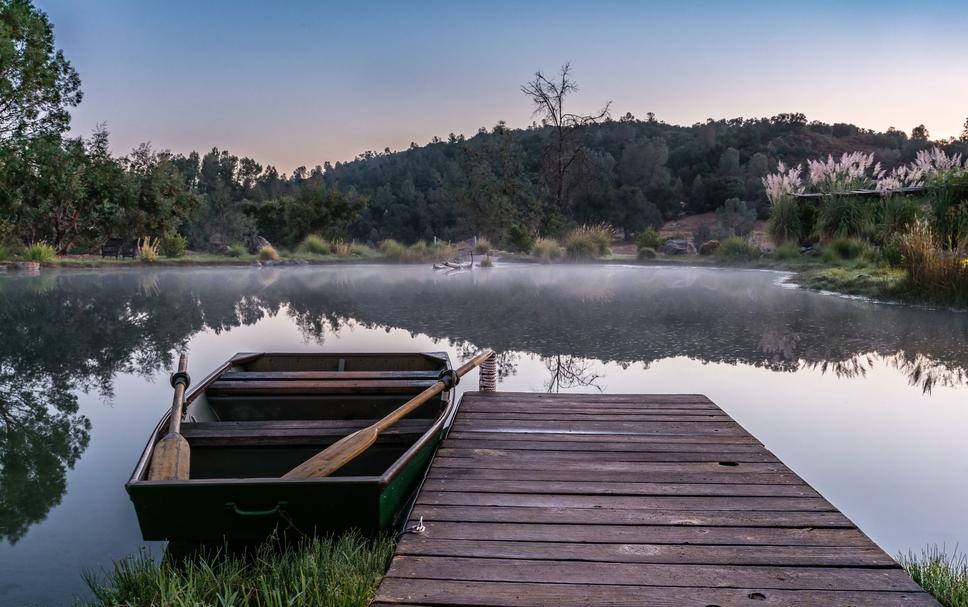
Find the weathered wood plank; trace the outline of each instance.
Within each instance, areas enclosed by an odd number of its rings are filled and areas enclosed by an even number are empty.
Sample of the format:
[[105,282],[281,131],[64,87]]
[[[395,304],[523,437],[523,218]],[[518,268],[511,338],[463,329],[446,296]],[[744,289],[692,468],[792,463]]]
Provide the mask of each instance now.
[[705,545],[606,543],[529,542],[523,541],[448,540],[406,534],[399,543],[395,554],[421,556],[471,557],[513,559],[633,563],[780,566],[898,568],[897,564],[877,547],[835,546]]
[[655,525],[773,527],[854,528],[853,523],[839,512],[755,511],[690,511],[593,508],[472,506],[436,506],[417,504],[411,514],[412,523],[422,518],[426,521],[459,522],[526,523],[593,525]]
[[524,484],[519,481],[489,480],[484,481],[470,480],[428,479],[425,483],[425,490],[430,491],[513,493],[566,495],[570,494],[587,495],[697,496],[793,497],[820,497],[816,491],[805,485],[751,485],[736,483],[725,484],[703,483],[653,483],[631,482],[567,481],[534,481]]
[[605,434],[620,435],[628,434],[637,435],[660,435],[665,434],[678,435],[737,436],[748,436],[747,432],[734,423],[725,423],[711,422],[703,424],[684,422],[653,422],[647,423],[604,421],[559,421],[542,419],[520,420],[466,421],[459,415],[452,428],[458,431],[493,432],[533,432],[547,430],[556,432]]
[[422,577],[432,579],[453,580],[579,584],[627,584],[639,586],[744,587],[797,590],[917,592],[921,590],[904,571],[898,568],[864,568],[751,566],[691,564],[687,566],[676,564],[575,562],[569,561],[396,555],[386,576],[392,578]]
[[773,463],[780,462],[773,454],[763,450],[756,452],[719,452],[711,449],[704,451],[673,452],[665,451],[656,452],[644,451],[610,450],[606,449],[590,452],[585,450],[577,451],[546,449],[542,450],[502,449],[496,446],[489,448],[485,447],[469,448],[465,445],[461,448],[443,447],[437,453],[442,457],[493,458],[505,458],[515,461],[587,461],[664,462],[672,463],[681,462],[707,463],[712,462]]
[[721,414],[693,415],[626,413],[620,414],[616,413],[605,415],[583,414],[572,414],[558,411],[538,414],[522,412],[516,413],[484,413],[464,412],[460,418],[466,423],[504,421],[521,421],[526,422],[538,415],[543,419],[556,421],[605,422],[625,421],[634,422],[678,422],[720,424],[736,424],[729,417]]
[[[377,420],[362,420],[353,420],[256,421],[238,422],[207,422],[183,423],[181,427],[182,433],[193,447],[245,446],[268,446],[298,444],[311,444],[332,442],[355,431],[370,425]],[[435,420],[428,419],[403,420],[383,433],[384,440],[410,440],[421,435],[428,430]]]
[[680,473],[711,473],[723,475],[745,473],[771,473],[789,471],[783,464],[733,462],[737,465],[722,465],[718,462],[650,462],[606,461],[598,462],[560,457],[516,457],[512,456],[500,457],[450,457],[442,456],[435,459],[434,466],[441,468],[465,468],[472,467],[496,469],[554,469],[583,470],[593,473],[600,471],[620,471],[646,474],[663,472]]
[[649,472],[646,476],[639,472],[601,470],[592,475],[586,470],[571,470],[566,468],[538,469],[493,469],[470,466],[468,467],[433,467],[428,474],[428,478],[445,479],[513,480],[520,481],[586,481],[591,475],[594,480],[616,482],[641,482],[645,480],[662,483],[702,483],[781,484],[805,484],[798,476],[790,472],[720,474],[716,471],[706,472]]
[[[656,526],[541,524],[445,522],[425,520],[426,537],[434,539],[521,541],[541,542],[686,544],[725,545],[837,546],[873,547],[872,542],[855,528],[786,528],[752,527]],[[554,546],[549,546],[549,553],[553,554]]]
[[532,607],[539,605],[562,607],[587,607],[591,605],[614,607],[677,607],[688,606],[749,607],[753,605],[767,607],[939,607],[939,603],[923,592],[799,591],[750,588],[694,588],[652,586],[571,584],[552,584],[529,582],[514,583],[388,578],[380,587],[374,605],[413,605],[511,607]]
[[[484,440],[497,440],[591,442],[616,442],[616,434],[599,434],[591,432],[574,433],[539,430],[527,431],[516,430],[499,432],[481,431],[469,428],[462,430],[452,430],[448,436],[454,440],[448,442],[448,446],[465,439]],[[672,435],[646,435],[624,434],[620,437],[623,444],[639,443],[653,445],[680,445],[693,444],[697,445],[712,444],[723,445],[727,444],[763,447],[756,439],[749,435],[741,436]]]
[[[768,453],[762,446],[752,443],[653,443],[622,441],[578,441],[532,440],[476,439],[474,434],[460,434],[457,440],[448,441],[446,448],[453,453],[462,450],[488,449],[554,451],[559,452],[600,452],[689,453],[701,454],[711,452],[754,455]],[[594,454],[586,454],[585,458],[593,458]]]
[[619,496],[599,495],[595,496],[489,493],[467,493],[423,491],[417,503],[431,505],[442,505],[548,507],[647,509],[668,510],[779,511],[835,511],[834,507],[822,498],[758,497],[709,497],[687,496]]

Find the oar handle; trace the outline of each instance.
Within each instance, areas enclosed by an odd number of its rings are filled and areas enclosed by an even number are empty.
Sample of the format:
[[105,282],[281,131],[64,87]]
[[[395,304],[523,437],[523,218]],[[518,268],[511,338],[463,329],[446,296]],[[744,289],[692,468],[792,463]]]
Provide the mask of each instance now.
[[179,433],[181,422],[184,412],[184,398],[185,392],[191,381],[190,377],[187,372],[187,354],[181,354],[179,360],[178,368],[177,372],[173,373],[170,380],[171,384],[174,388],[174,394],[172,406],[172,411],[169,429],[171,433]]

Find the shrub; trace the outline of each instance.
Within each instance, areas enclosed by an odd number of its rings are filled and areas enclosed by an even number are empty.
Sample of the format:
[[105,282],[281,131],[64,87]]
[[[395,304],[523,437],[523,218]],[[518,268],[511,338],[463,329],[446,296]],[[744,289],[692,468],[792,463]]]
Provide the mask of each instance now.
[[922,213],[921,204],[910,197],[893,195],[884,199],[881,206],[880,229],[881,234],[885,241],[893,235],[906,233]]
[[711,240],[712,238],[712,231],[708,224],[701,223],[693,234],[693,243],[698,249],[703,244]]
[[527,253],[531,252],[535,244],[535,238],[531,231],[524,226],[516,223],[509,228],[507,236],[507,242],[508,246],[512,251],[522,253]]
[[6,245],[0,244],[0,261],[8,260],[10,256],[10,251]]
[[329,255],[332,251],[332,247],[328,242],[318,235],[310,234],[300,243],[298,250],[304,253],[319,255]]
[[162,255],[169,258],[178,258],[184,256],[187,250],[187,239],[182,235],[175,233],[167,233],[160,239],[159,246],[159,250]]
[[640,260],[651,259],[655,259],[657,256],[656,249],[649,247],[638,248],[637,258]]
[[231,257],[236,258],[241,257],[247,254],[248,252],[247,248],[243,245],[239,243],[235,243],[230,246],[225,254]]
[[636,239],[636,244],[638,249],[650,248],[654,250],[660,248],[661,244],[658,232],[653,227],[648,227],[640,233]]
[[388,259],[394,260],[398,260],[402,259],[406,251],[406,247],[394,239],[386,239],[379,244],[379,252]]
[[794,242],[787,241],[782,243],[777,246],[773,253],[773,259],[780,261],[787,261],[799,259],[800,255],[800,250],[798,245]]
[[340,257],[367,257],[373,255],[373,250],[367,246],[353,241],[349,242],[341,241],[334,241],[331,246],[331,252]]
[[150,237],[143,237],[137,250],[138,258],[143,262],[152,262],[156,261],[159,255],[159,239],[153,239]]
[[489,255],[487,255],[480,261],[479,266],[483,268],[490,268],[494,266],[494,264]]
[[490,241],[485,238],[479,238],[476,244],[474,249],[475,253],[479,254],[484,255],[488,254],[491,249],[491,245]]
[[825,259],[829,261],[855,259],[861,256],[868,248],[866,244],[859,240],[851,238],[836,238],[828,243],[824,248],[823,254]]
[[30,245],[24,250],[23,255],[24,260],[45,263],[51,263],[56,257],[56,250],[53,246],[43,242],[37,242]]
[[609,246],[611,234],[610,230],[605,226],[582,226],[570,232],[563,243],[568,256],[577,259],[585,259],[606,256],[611,253]]
[[716,254],[723,259],[731,261],[750,261],[758,258],[760,254],[759,248],[747,239],[740,237],[733,237],[722,240]]
[[789,241],[799,243],[803,233],[800,210],[796,199],[787,196],[776,200],[771,206],[770,216],[767,229],[772,239],[778,243]]
[[535,242],[530,254],[545,263],[560,258],[564,255],[564,251],[560,244],[556,240],[548,238],[540,238]]
[[703,256],[707,256],[715,254],[719,250],[721,246],[721,242],[718,240],[707,240],[701,244],[698,250],[699,255]]
[[258,251],[258,256],[260,260],[265,261],[278,261],[280,258],[279,254],[275,248],[271,246],[262,246]]
[[726,237],[737,235],[740,236],[748,236],[752,231],[756,216],[756,212],[755,208],[748,208],[745,202],[737,198],[729,198],[716,211],[720,229],[721,236]]
[[897,267],[902,265],[903,261],[902,240],[902,235],[896,234],[889,238],[884,244],[881,251],[884,262],[889,265]]

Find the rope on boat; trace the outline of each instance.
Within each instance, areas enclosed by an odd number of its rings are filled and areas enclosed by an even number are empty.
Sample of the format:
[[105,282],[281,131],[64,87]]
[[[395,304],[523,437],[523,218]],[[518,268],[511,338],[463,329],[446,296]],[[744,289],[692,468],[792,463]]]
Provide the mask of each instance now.
[[491,354],[482,364],[480,368],[479,379],[479,392],[495,392],[497,387],[497,377],[496,354]]

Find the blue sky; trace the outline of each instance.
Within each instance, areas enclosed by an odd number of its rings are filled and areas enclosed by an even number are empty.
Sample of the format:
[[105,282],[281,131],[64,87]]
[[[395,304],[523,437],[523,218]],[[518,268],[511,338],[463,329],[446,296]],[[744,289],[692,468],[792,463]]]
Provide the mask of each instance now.
[[54,22],[57,41],[80,74],[86,99],[74,113],[74,132],[87,135],[98,122],[107,122],[116,153],[124,154],[142,141],[181,152],[219,147],[287,170],[350,158],[367,149],[399,149],[453,132],[471,134],[502,119],[516,127],[531,123],[531,107],[518,88],[539,68],[551,72],[570,60],[581,89],[573,108],[591,110],[611,99],[614,114],[653,112],[668,123],[690,124],[710,117],[765,116],[801,110],[811,119],[851,122],[864,127],[909,129],[923,122],[934,138],[957,135],[968,113],[968,1],[713,2],[379,2],[276,2],[152,0],[35,0]]

